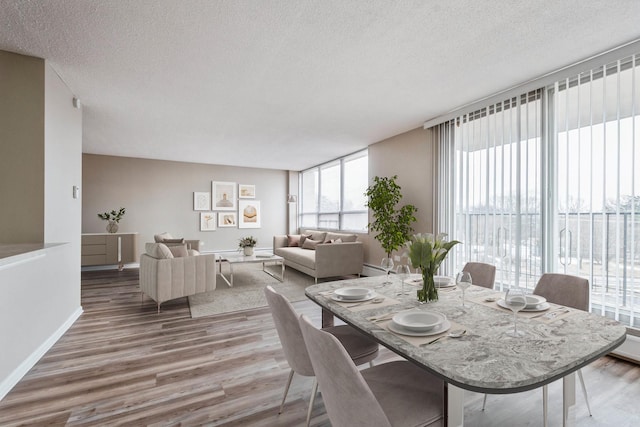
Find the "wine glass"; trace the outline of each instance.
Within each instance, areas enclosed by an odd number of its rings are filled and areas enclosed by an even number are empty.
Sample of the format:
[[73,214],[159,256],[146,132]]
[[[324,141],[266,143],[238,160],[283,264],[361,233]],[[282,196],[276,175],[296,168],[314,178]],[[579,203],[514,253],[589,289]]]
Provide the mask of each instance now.
[[390,257],[386,257],[382,259],[381,264],[381,268],[386,272],[387,278],[387,280],[382,284],[391,284],[391,283],[388,278],[389,272],[393,269],[394,265],[394,260]]
[[524,289],[517,287],[515,287],[507,290],[504,300],[506,306],[512,310],[514,314],[514,327],[512,331],[508,331],[507,335],[515,338],[523,336],[524,332],[517,330],[517,312],[525,308],[526,306],[526,295]]
[[462,290],[462,307],[466,307],[465,304],[465,293],[466,289],[470,287],[472,283],[472,278],[470,272],[462,271],[457,274],[456,279],[456,283]]
[[410,267],[405,264],[401,264],[397,266],[396,273],[398,277],[401,281],[401,291],[399,295],[405,295],[404,284],[405,284],[405,280],[410,276],[411,272]]

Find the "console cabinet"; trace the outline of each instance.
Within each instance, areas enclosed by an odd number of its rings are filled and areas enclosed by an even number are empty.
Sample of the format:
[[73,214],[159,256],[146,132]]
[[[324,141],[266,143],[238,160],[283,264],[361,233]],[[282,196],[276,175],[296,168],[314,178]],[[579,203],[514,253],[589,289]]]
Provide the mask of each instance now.
[[121,271],[125,263],[129,263],[138,262],[138,254],[137,241],[138,233],[126,233],[92,233],[82,234],[81,241],[81,266],[111,265],[117,265]]

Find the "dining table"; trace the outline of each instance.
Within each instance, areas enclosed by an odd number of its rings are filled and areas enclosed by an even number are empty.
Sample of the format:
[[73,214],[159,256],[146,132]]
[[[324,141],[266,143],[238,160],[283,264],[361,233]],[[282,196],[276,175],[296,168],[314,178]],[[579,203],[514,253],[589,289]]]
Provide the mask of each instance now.
[[[447,426],[464,426],[464,390],[492,394],[510,394],[534,389],[558,380],[563,380],[563,426],[575,424],[575,413],[571,410],[575,403],[575,372],[621,345],[626,337],[626,327],[615,320],[583,311],[547,302],[516,313],[517,327],[524,335],[520,337],[513,337],[508,334],[514,327],[514,313],[504,307],[505,292],[472,285],[465,291],[465,306],[462,305],[461,290],[452,282],[438,290],[438,300],[425,303],[417,301],[416,291],[422,286],[421,275],[412,275],[403,281],[385,275],[324,282],[306,288],[305,295],[328,312],[377,341],[385,347],[443,380],[446,388],[445,417]],[[442,315],[445,320],[432,330],[416,332],[400,327],[392,318],[417,310],[423,310]],[[343,299],[344,288],[368,288],[367,297],[363,301]],[[454,338],[448,334],[454,330],[461,336]]]

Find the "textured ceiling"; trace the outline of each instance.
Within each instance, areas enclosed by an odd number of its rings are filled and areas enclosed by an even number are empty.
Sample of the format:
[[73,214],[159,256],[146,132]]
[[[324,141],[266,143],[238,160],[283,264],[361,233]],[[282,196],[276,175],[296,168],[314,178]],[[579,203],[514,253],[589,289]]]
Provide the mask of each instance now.
[[420,126],[424,121],[485,96],[562,67],[640,37],[640,1],[634,0],[522,0],[382,1],[360,0],[95,0],[0,0],[0,49],[46,58],[83,104],[83,151],[89,153],[266,168],[300,170],[355,151],[368,145]]

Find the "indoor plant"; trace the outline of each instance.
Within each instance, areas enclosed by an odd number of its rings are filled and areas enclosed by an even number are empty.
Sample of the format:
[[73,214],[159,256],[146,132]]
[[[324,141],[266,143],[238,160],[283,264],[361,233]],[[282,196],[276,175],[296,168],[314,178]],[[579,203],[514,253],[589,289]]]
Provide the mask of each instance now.
[[423,281],[423,287],[417,291],[418,300],[424,302],[438,300],[438,293],[434,281],[434,276],[440,265],[447,255],[451,248],[460,242],[455,240],[451,241],[446,240],[447,234],[441,233],[436,236],[430,233],[414,234],[406,244],[409,251],[409,258],[413,267],[421,269]]
[[253,251],[254,247],[257,243],[257,240],[252,236],[248,236],[250,237],[244,237],[240,239],[239,240],[239,248],[243,249],[244,253],[245,256],[249,256],[253,255]]
[[365,194],[368,198],[367,206],[371,209],[373,215],[374,221],[368,224],[369,231],[377,232],[375,239],[379,241],[387,256],[383,261],[390,259],[392,252],[400,248],[404,243],[408,241],[413,230],[411,224],[416,221],[414,214],[417,210],[416,206],[409,204],[396,208],[402,197],[401,188],[395,181],[397,178],[397,174],[392,177],[374,177],[374,184],[368,187]]
[[121,208],[117,211],[113,210],[109,212],[106,212],[97,214],[101,219],[109,221],[106,228],[109,233],[116,233],[118,230],[118,224],[120,220],[121,220],[125,213],[125,208]]

